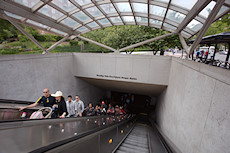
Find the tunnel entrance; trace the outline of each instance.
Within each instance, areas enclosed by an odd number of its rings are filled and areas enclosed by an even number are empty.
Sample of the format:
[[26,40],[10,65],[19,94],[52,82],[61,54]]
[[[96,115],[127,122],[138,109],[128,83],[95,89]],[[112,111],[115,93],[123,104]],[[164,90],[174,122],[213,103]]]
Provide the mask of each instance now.
[[123,106],[127,107],[128,111],[135,114],[139,114],[141,113],[147,115],[152,111],[154,110],[155,99],[157,98],[146,95],[132,93],[122,92],[111,91],[110,102],[111,104],[115,106],[116,105]]

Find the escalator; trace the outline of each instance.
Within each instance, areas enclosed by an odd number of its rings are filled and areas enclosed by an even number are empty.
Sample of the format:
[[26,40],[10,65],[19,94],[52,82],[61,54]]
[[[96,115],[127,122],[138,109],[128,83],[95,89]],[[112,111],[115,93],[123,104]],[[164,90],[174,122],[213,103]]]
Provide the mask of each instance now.
[[146,116],[140,115],[134,124],[133,127],[129,132],[117,146],[113,151],[112,153],[160,153],[174,153],[164,140],[160,133],[158,131],[153,122],[150,122],[148,116]]
[[126,138],[123,142],[115,152],[116,153],[148,153],[150,152],[149,143],[150,140],[147,138],[149,138],[148,133],[148,129],[145,125],[137,124],[136,124],[131,132]]
[[91,152],[96,153],[158,153],[171,153],[166,148],[156,129],[150,123],[147,116],[143,117],[130,114],[127,115],[115,116],[99,116],[75,118],[55,119],[17,120],[19,121],[4,121],[0,122],[0,137],[5,138],[0,140],[0,153],[7,152],[25,152],[38,153],[42,152],[53,153],[70,153],[72,152],[87,153]]

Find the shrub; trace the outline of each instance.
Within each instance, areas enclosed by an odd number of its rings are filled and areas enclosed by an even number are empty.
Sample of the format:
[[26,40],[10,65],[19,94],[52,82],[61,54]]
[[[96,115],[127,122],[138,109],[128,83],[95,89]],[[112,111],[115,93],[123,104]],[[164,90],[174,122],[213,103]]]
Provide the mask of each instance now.
[[38,41],[41,42],[46,41],[46,39],[45,35],[38,35],[34,38]]
[[62,37],[57,35],[53,35],[53,36],[56,42],[57,41],[58,41],[62,39]]
[[51,42],[47,42],[43,44],[44,49],[45,48],[48,48],[53,45],[52,44]]
[[21,45],[21,47],[25,49],[26,47],[27,49],[27,43],[25,42],[24,41]]
[[69,42],[71,46],[78,46],[78,41],[72,40],[69,41]]
[[18,37],[20,42],[26,42],[30,40],[24,35],[22,34],[19,34]]
[[0,54],[2,55],[7,54],[18,54],[19,52],[19,50],[15,48],[12,49],[8,48],[4,48],[0,50]]

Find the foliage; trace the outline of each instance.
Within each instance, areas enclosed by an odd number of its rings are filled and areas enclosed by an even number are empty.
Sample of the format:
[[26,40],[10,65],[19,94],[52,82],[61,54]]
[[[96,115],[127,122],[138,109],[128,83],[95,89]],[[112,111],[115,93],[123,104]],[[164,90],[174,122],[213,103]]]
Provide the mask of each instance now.
[[[104,29],[100,29],[84,34],[84,36],[88,38],[106,45],[116,49],[120,49],[130,45],[135,44],[139,42],[159,36],[167,33],[168,32],[161,29],[157,29],[150,27],[142,26],[130,25],[126,25],[124,26],[118,26],[108,27]],[[164,47],[165,49],[171,47],[181,47],[180,41],[178,36],[177,35],[173,35],[173,36],[163,39],[147,44],[140,46],[140,48],[144,48],[157,49]],[[98,49],[101,48],[102,47],[98,47]]]
[[[116,49],[120,49],[142,41],[150,39],[168,33],[167,31],[150,27],[145,26],[129,25],[123,26],[114,26],[96,30],[87,33],[83,35],[83,36]],[[42,53],[41,49],[38,47],[6,20],[0,18],[0,43],[6,47],[0,49],[0,54],[23,54]],[[136,48],[127,50],[128,51],[155,50],[157,50],[177,47],[182,48],[178,35],[175,34],[159,40],[140,46]],[[33,28],[21,25],[25,30],[37,40],[39,41],[44,48],[48,48],[55,42],[59,41],[62,37],[50,34],[41,35],[38,30],[33,29]],[[219,33],[224,32],[230,31],[230,14],[227,14],[217,21],[212,24],[208,30],[205,35],[211,35]],[[79,41],[72,40],[68,40],[69,43],[64,43],[50,52],[81,52],[81,46]],[[88,42],[83,41],[84,45],[84,52],[90,52],[92,51],[97,52],[101,51],[108,52],[109,50]],[[7,43],[16,38],[20,39],[17,42]]]
[[229,32],[230,30],[230,13],[226,15],[221,18],[215,22],[211,24],[211,25],[207,31],[205,35],[205,36],[217,34],[223,32]]
[[15,48],[14,49],[8,48],[2,48],[0,51],[0,55],[9,54],[18,54],[19,53],[19,49]]
[[75,40],[70,40],[69,42],[71,46],[78,46],[79,44],[79,42]]
[[19,32],[11,23],[6,20],[2,19],[0,19],[0,24],[1,22],[0,27],[0,42],[1,42],[7,39],[12,38],[16,38]]
[[[12,49],[16,48],[21,49],[19,52],[24,52],[37,51],[42,50],[39,47],[32,42],[30,41],[23,42],[17,41],[18,42],[14,42],[6,44],[5,47],[7,47],[9,50]],[[40,42],[40,43],[44,48],[48,48],[54,43],[50,42]]]
[[[26,31],[38,41],[41,42],[55,42],[60,40],[61,38],[62,40],[62,37],[55,35],[49,34],[43,35],[39,34],[39,31],[35,29],[34,29],[31,27],[26,26],[25,28],[24,26],[25,31]],[[24,42],[30,41],[26,36],[22,34],[18,34],[19,41]]]
[[62,39],[62,37],[55,35],[50,34],[46,34],[44,35],[39,35],[35,37],[37,41],[38,40],[40,42],[56,42]]

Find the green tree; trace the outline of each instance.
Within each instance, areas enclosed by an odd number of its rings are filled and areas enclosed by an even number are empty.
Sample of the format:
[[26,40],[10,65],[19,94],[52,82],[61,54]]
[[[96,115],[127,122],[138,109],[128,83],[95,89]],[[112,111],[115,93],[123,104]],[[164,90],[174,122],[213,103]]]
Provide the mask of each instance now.
[[205,35],[205,36],[217,34],[223,32],[229,32],[230,30],[230,13],[226,15],[221,18],[215,22],[211,24],[211,25],[207,31]]
[[[151,27],[134,25],[127,25],[123,26],[118,26],[108,27],[104,29],[100,29],[84,34],[84,36],[88,38],[104,44],[111,47],[116,49],[120,49],[133,44],[149,39],[168,33],[167,31],[160,29],[156,29]],[[152,42],[148,44],[143,45],[138,48],[142,48],[151,49],[169,48],[177,46],[181,49],[181,46],[178,35],[173,35],[157,41]]]
[[19,32],[11,23],[6,20],[2,19],[0,19],[0,24],[1,22],[0,27],[0,41],[3,41],[10,38],[17,37],[17,36],[19,33]]

